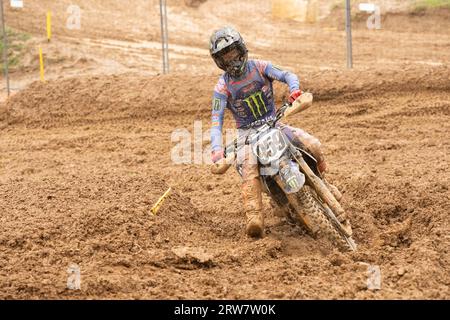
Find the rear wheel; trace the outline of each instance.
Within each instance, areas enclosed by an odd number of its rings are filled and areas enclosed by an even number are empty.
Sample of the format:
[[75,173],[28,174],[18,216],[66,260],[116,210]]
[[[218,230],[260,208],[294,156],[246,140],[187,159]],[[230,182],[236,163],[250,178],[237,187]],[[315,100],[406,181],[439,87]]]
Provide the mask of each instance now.
[[305,185],[298,193],[294,195],[299,201],[292,201],[292,197],[289,199],[295,210],[295,219],[307,227],[308,231],[316,237],[324,237],[329,240],[342,251],[350,251],[355,250],[353,239],[347,237],[339,232],[325,212],[324,208],[317,198],[315,191],[310,187]]

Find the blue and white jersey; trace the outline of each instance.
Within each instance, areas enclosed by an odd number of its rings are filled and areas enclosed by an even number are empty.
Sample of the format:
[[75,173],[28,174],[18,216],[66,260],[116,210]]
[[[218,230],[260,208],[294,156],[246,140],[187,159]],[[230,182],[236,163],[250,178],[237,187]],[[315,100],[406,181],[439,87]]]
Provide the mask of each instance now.
[[246,71],[239,79],[235,79],[226,73],[221,76],[214,90],[212,106],[212,116],[211,139],[212,150],[215,151],[222,149],[222,130],[224,114],[226,108],[231,111],[235,119],[237,128],[241,128],[249,125],[258,120],[262,120],[275,115],[276,111],[274,101],[273,86],[272,81],[277,80],[288,84],[290,92],[299,89],[299,81],[296,75],[273,66],[270,62],[257,60],[248,60]]

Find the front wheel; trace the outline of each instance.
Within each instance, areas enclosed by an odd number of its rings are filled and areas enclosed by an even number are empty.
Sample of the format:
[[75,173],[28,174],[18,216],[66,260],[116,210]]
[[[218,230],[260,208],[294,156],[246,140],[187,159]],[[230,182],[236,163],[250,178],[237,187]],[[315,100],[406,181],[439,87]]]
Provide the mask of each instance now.
[[314,190],[309,186],[305,185],[299,192],[295,194],[298,201],[295,201],[295,204],[290,201],[293,205],[295,209],[295,219],[305,225],[310,232],[315,236],[323,236],[329,240],[342,251],[356,251],[356,246],[352,238],[347,236],[341,232],[338,229],[327,215],[325,209],[322,204],[318,199]]

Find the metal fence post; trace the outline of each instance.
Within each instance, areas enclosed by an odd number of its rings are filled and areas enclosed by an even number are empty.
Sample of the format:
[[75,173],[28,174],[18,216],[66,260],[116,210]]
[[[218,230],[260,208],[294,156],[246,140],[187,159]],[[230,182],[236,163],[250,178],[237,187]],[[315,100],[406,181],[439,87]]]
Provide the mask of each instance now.
[[352,46],[352,40],[351,19],[351,5],[350,0],[346,0],[346,24],[347,44],[347,68],[351,68],[353,67]]
[[7,35],[5,25],[4,13],[3,6],[3,0],[0,0],[0,7],[2,23],[3,41],[3,53],[4,67],[4,71],[6,82],[7,92],[9,98],[10,95],[10,85],[9,80],[8,59],[8,46]]
[[162,48],[163,60],[163,73],[165,74],[169,73],[169,67],[168,46],[168,37],[167,16],[167,11],[166,0],[160,0],[160,5],[161,27]]

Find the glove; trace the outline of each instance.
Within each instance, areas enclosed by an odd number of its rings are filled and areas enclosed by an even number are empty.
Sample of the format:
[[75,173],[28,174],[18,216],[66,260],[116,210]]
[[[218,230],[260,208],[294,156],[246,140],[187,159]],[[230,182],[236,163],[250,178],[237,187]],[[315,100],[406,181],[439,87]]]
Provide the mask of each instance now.
[[291,104],[299,97],[304,93],[300,90],[295,90],[293,91],[292,91],[289,97],[289,103],[291,103]]
[[220,150],[213,151],[211,155],[211,159],[213,163],[215,163],[219,161],[224,158],[224,151],[222,149],[218,149]]

